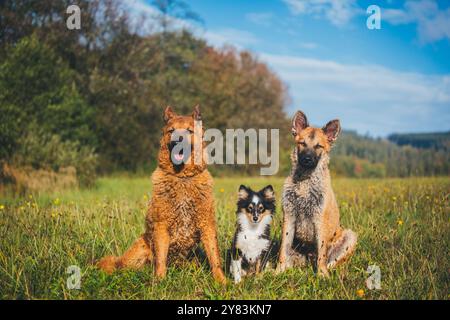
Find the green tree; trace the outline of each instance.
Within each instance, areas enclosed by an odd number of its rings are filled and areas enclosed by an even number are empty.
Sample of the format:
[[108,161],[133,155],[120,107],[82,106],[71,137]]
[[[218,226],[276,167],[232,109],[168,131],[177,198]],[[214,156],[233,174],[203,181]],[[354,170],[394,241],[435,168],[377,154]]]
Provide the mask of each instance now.
[[79,93],[75,82],[76,74],[44,44],[43,44],[34,36],[24,38],[14,47],[9,51],[0,67],[0,137],[1,141],[0,150],[0,157],[9,159],[17,147],[18,140],[32,123],[50,133],[57,134],[64,140],[78,141],[82,144],[94,146],[96,141],[92,131],[93,112]]

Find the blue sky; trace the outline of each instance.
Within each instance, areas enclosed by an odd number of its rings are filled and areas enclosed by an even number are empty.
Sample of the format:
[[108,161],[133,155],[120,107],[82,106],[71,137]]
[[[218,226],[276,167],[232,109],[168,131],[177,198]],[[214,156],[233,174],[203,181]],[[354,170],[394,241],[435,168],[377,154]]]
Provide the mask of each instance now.
[[[230,1],[190,0],[189,4],[192,10],[198,13],[204,21],[203,26],[186,21],[178,24],[190,26],[198,36],[205,38],[210,44],[219,48],[227,44],[252,51],[272,68],[287,85],[292,102],[287,107],[288,114],[292,114],[298,109],[305,111],[312,124],[321,125],[333,118],[339,118],[344,128],[383,137],[392,132],[422,132],[450,130],[450,1],[414,0],[410,1],[304,0],[276,0]],[[381,8],[381,30],[370,30],[366,27],[367,7],[374,4]],[[151,0],[131,0],[132,6],[137,12],[152,14]]]

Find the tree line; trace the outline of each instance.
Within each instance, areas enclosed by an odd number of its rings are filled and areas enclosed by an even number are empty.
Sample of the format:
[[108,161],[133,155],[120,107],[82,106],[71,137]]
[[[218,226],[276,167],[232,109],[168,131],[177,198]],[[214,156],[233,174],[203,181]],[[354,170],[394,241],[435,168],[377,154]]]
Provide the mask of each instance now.
[[450,149],[450,132],[443,132],[441,133],[426,133],[404,134],[392,134],[388,136],[388,140],[397,144],[401,146],[408,145],[416,148],[423,149],[431,149],[447,151]]
[[450,174],[450,152],[447,139],[447,147],[435,148],[418,148],[408,144],[400,145],[388,139],[374,138],[359,135],[354,132],[348,131],[343,133],[340,139],[333,150],[333,155],[332,168],[335,174],[353,177],[398,177],[421,176],[437,176]]

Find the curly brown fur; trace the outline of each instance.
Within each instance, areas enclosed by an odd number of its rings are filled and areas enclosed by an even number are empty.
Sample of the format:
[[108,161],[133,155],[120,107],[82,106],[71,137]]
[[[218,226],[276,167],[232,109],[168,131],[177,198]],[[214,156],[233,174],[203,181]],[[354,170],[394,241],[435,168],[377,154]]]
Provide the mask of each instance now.
[[146,219],[146,231],[121,257],[105,257],[97,264],[100,268],[109,273],[120,268],[139,268],[146,264],[153,261],[157,278],[165,278],[168,263],[178,263],[185,260],[201,241],[203,245],[214,277],[218,282],[225,283],[225,278],[222,270],[217,238],[213,193],[213,181],[201,156],[204,145],[200,142],[200,147],[196,150],[200,162],[195,163],[193,153],[189,154],[185,162],[181,166],[172,163],[170,150],[171,136],[174,130],[188,130],[191,142],[201,141],[203,132],[194,132],[194,120],[200,120],[200,112],[197,105],[192,116],[177,116],[170,107],[166,108],[164,117],[166,122],[160,144],[158,168],[152,173],[153,192]]
[[338,120],[330,121],[323,129],[310,127],[304,114],[298,110],[293,119],[292,130],[296,144],[291,156],[292,164],[292,173],[285,181],[282,199],[284,217],[282,235],[282,241],[279,259],[278,270],[282,271],[293,266],[301,266],[310,260],[315,261],[315,266],[321,275],[328,275],[328,270],[340,264],[350,257],[356,246],[357,238],[355,233],[348,229],[343,229],[340,224],[339,210],[331,184],[330,174],[328,167],[330,150],[340,131],[340,125]]

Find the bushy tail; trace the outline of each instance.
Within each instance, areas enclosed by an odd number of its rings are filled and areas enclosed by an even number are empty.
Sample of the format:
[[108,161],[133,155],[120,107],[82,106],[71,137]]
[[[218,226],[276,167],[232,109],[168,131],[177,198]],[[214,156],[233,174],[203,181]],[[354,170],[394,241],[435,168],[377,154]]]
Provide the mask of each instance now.
[[343,263],[352,255],[355,250],[357,242],[357,237],[356,233],[349,229],[345,229],[340,236],[334,242],[329,250],[328,254],[327,265],[328,269],[334,268]]
[[113,256],[107,256],[103,258],[96,264],[98,268],[109,274],[113,273],[115,270],[123,268],[138,269],[142,267],[153,260],[153,254],[150,246],[148,242],[143,235],[133,243],[133,244],[123,255],[119,257]]
[[114,256],[105,256],[96,263],[96,266],[100,269],[109,274],[113,273],[117,268],[119,259],[121,258]]

